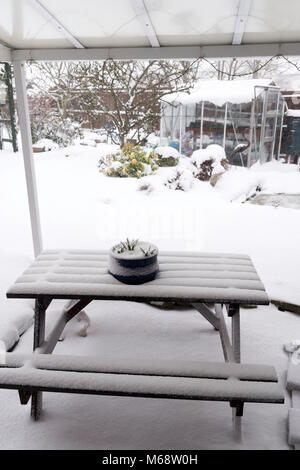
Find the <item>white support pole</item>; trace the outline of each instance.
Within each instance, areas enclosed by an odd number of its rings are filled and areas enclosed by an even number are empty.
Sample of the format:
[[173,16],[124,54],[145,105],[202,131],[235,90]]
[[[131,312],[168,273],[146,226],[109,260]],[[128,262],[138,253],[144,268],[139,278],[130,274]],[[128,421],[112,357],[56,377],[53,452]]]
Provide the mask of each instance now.
[[247,168],[250,168],[251,166],[251,155],[253,147],[253,133],[256,132],[256,127],[254,130],[255,124],[255,99],[253,99],[252,102],[251,108],[250,127],[250,138],[249,136],[250,144],[248,149],[247,162]]
[[184,105],[180,104],[180,120],[179,137],[179,152],[181,155],[182,147],[182,112],[183,106]]
[[232,44],[235,45],[240,45],[242,41],[245,30],[248,17],[251,6],[252,0],[240,0],[239,2],[238,11],[236,19],[233,37]]
[[204,148],[203,147],[203,126],[204,110],[204,101],[202,101],[201,106],[201,115],[200,132],[200,149]]
[[226,102],[225,105],[225,111],[224,122],[223,139],[223,147],[225,150],[226,138],[227,122],[227,114],[228,106],[228,102]]
[[[277,160],[279,160],[281,152],[282,137],[283,129],[284,115],[284,111],[286,103],[283,99],[281,110],[280,128],[279,141],[277,157]],[[300,160],[299,158],[299,162],[300,164]]]
[[267,44],[224,45],[190,46],[135,47],[109,48],[84,48],[52,49],[13,49],[11,53],[13,61],[54,61],[83,60],[105,60],[108,58],[116,60],[160,60],[177,59],[186,60],[204,57],[208,59],[229,58],[235,57],[240,58],[252,57],[257,58],[269,57],[278,55],[291,56],[300,56],[300,43],[269,43]]
[[34,8],[48,21],[72,44],[77,48],[79,49],[83,49],[84,47],[77,38],[75,38],[71,32],[65,28],[63,24],[57,20],[55,16],[39,1],[41,0],[29,0]]
[[148,11],[144,2],[144,0],[131,0],[131,4],[142,27],[152,47],[160,47],[160,45],[154,28],[150,17]]
[[16,88],[18,115],[22,141],[22,149],[24,162],[27,190],[31,224],[32,235],[33,239],[34,255],[37,256],[42,250],[42,240],[39,209],[37,193],[35,171],[33,158],[32,143],[29,112],[26,89],[25,63],[15,62],[13,64],[14,68],[15,84]]

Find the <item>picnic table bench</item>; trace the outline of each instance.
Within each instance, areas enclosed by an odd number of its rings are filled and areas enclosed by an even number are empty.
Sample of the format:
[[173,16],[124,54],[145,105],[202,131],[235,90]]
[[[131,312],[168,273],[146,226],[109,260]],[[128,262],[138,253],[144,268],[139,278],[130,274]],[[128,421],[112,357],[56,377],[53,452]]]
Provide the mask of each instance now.
[[[108,253],[104,251],[84,250],[46,250],[40,255],[7,291],[7,298],[34,298],[35,302],[33,354],[27,355],[7,354],[5,364],[0,364],[0,388],[19,389],[21,403],[27,403],[31,397],[31,414],[34,419],[38,419],[41,411],[43,391],[54,392],[183,399],[228,401],[233,408],[236,423],[240,423],[239,418],[243,413],[244,402],[283,403],[283,390],[278,383],[275,369],[267,365],[240,364],[240,305],[265,305],[269,303],[268,297],[250,258],[246,255],[214,253],[184,252],[161,252],[159,256],[160,271],[155,280],[139,285],[125,285],[111,276],[107,269]],[[51,355],[67,323],[93,300],[109,300],[143,302],[156,301],[189,302],[219,333],[226,363],[182,361],[176,361],[176,365],[164,360],[156,362],[143,360],[108,362],[98,358]],[[64,299],[69,300],[52,330],[45,339],[46,310],[54,299]],[[224,308],[231,319],[231,336],[227,329],[224,316]]]

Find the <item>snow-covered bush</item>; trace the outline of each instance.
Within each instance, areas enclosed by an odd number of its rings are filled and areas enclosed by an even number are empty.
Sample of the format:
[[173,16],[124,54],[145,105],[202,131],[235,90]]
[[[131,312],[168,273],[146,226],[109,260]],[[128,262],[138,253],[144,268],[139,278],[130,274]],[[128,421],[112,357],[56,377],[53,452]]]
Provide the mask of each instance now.
[[164,181],[164,185],[170,189],[177,190],[187,191],[191,189],[193,182],[193,174],[190,170],[181,168],[177,168],[179,169],[174,170],[173,174],[169,176],[165,182]]
[[169,146],[160,146],[155,149],[156,154],[158,155],[158,159],[157,161],[159,166],[162,167],[172,167],[177,165],[179,161],[179,157],[180,155],[178,151],[174,148]]
[[81,137],[81,132],[80,123],[74,122],[69,118],[62,119],[56,116],[52,116],[47,123],[46,122],[42,131],[42,138],[46,138],[50,139],[55,142],[61,147],[66,147],[73,144],[76,138]]
[[42,139],[49,139],[54,142],[58,144],[59,147],[66,147],[73,144],[76,138],[81,137],[81,130],[80,123],[74,122],[69,118],[62,119],[62,118],[52,114],[46,119],[44,120],[33,119],[31,126],[33,141],[35,143]]
[[121,150],[103,157],[99,161],[99,170],[107,176],[122,177],[134,177],[139,178],[153,173],[158,169],[157,162],[157,156],[153,150],[149,154],[139,146],[135,146],[132,144],[125,144]]
[[193,166],[193,171],[194,177],[202,181],[209,181],[215,175],[219,175],[228,169],[229,166],[224,149],[224,148],[219,145],[215,144],[211,144],[204,149],[200,149],[193,152],[191,156],[191,162]]

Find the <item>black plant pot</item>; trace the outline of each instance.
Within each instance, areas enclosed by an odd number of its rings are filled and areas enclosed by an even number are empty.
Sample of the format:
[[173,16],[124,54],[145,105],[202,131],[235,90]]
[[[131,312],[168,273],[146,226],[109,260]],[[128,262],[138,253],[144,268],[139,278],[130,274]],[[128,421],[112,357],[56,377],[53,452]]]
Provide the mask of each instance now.
[[[119,245],[114,246],[109,252],[109,264],[108,269],[110,274],[118,280],[126,284],[141,284],[153,280],[156,276],[159,270],[158,261],[157,259],[158,251],[157,247],[150,243],[141,241],[137,243],[133,251],[126,250],[120,253],[118,250]],[[145,255],[145,253],[149,252],[149,247],[151,247],[151,254]]]

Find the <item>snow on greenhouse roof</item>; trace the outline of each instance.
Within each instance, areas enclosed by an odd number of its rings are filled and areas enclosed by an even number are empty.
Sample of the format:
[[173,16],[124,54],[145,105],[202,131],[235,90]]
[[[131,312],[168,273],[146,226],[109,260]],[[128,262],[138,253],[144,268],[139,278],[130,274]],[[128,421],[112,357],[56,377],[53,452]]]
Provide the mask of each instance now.
[[190,93],[180,93],[169,95],[169,97],[165,97],[169,102],[185,104],[190,104],[205,101],[213,103],[217,106],[222,106],[227,102],[238,104],[250,102],[254,97],[255,86],[265,87],[273,83],[268,79],[250,79],[248,80],[233,80],[228,81],[214,80],[202,80],[196,83],[196,84]]
[[108,57],[124,59],[135,58],[184,58],[207,57],[265,57],[279,54],[292,55],[299,55],[300,30],[299,25],[299,0],[209,0],[138,0],[45,0],[2,0],[0,20],[0,60],[42,60],[103,59]]

